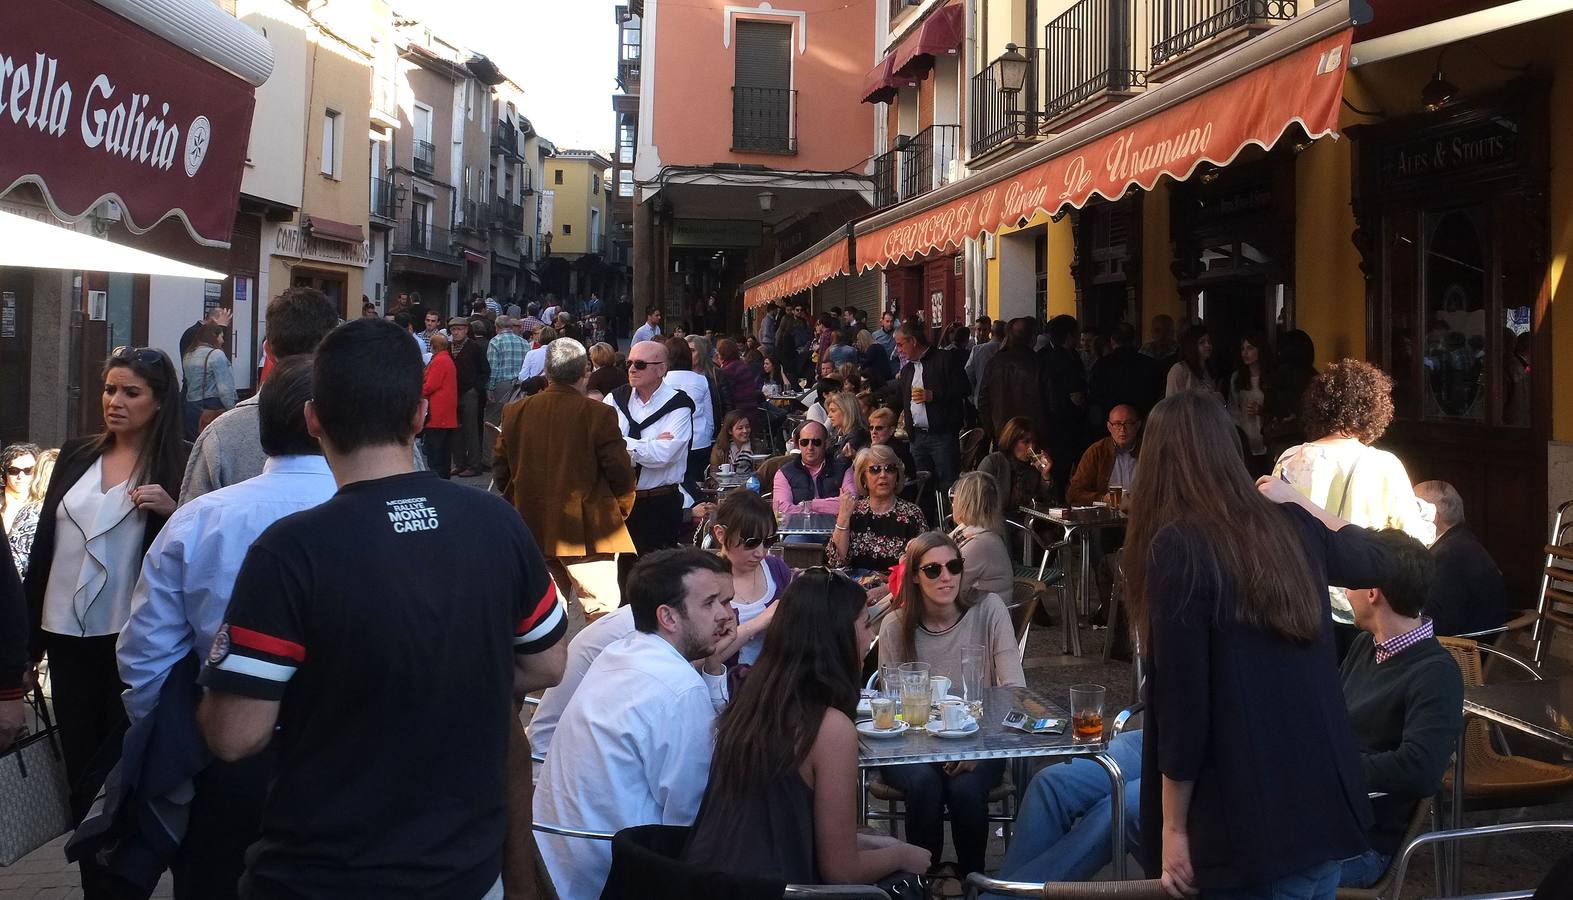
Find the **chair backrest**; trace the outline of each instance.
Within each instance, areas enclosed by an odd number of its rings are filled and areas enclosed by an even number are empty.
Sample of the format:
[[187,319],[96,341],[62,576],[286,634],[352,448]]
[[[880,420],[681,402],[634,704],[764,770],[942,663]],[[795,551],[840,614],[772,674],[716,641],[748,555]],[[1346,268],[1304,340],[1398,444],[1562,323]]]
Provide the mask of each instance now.
[[1444,636],[1438,638],[1438,642],[1449,652],[1458,666],[1466,686],[1478,686],[1483,684],[1481,659],[1477,642],[1471,639]]
[[[1458,665],[1465,687],[1483,685],[1482,661],[1478,643],[1471,639],[1452,637],[1439,637],[1438,641],[1450,654]],[[1490,726],[1487,721],[1478,717],[1466,717],[1465,724],[1466,731],[1464,744],[1466,780],[1472,765],[1492,755]]]
[[756,474],[759,479],[761,493],[770,493],[772,489],[774,478],[780,468],[792,458],[788,455],[784,454],[779,456],[772,457],[761,463],[756,470]]
[[1016,578],[1013,583],[1013,597],[1009,610],[1019,651],[1024,659],[1027,640],[1034,614],[1042,602],[1043,585],[1034,579]]

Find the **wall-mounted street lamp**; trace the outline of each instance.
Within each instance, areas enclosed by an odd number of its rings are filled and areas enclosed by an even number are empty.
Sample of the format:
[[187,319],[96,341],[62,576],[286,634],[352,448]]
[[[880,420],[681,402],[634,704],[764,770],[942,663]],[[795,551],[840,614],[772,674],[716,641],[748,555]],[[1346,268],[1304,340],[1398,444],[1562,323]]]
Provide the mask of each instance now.
[[999,76],[998,91],[1007,94],[1018,94],[1024,89],[1030,63],[1029,57],[1021,53],[1016,43],[1007,43],[1005,52],[997,59],[995,64],[998,68]]
[[763,213],[769,213],[774,209],[775,194],[769,190],[758,193],[758,200],[760,208]]

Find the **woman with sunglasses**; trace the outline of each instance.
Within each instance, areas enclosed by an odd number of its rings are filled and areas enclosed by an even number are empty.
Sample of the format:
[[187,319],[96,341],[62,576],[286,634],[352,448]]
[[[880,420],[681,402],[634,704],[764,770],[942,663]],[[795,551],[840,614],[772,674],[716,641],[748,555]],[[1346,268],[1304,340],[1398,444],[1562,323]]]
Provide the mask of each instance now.
[[24,535],[19,532],[18,523],[29,500],[40,447],[29,443],[17,443],[5,447],[0,453],[0,475],[4,482],[4,490],[0,497],[0,515],[14,562],[19,574],[25,574],[28,556],[36,523],[36,517],[31,517],[32,525]]
[[32,657],[35,663],[49,653],[54,702],[75,815],[80,817],[98,788],[82,780],[96,751],[124,717],[115,652],[118,634],[126,621],[142,558],[169,515],[173,514],[190,447],[182,438],[183,407],[178,372],[168,356],[156,349],[120,347],[105,362],[100,396],[104,431],[65,443],[42,506],[25,585],[32,623]]
[[858,739],[854,727],[862,660],[870,641],[862,588],[844,575],[818,567],[806,571],[787,591],[754,670],[719,718],[708,786],[683,858],[717,871],[804,884],[837,883],[871,884],[895,873],[926,869],[929,852],[889,837],[856,833]]
[[[976,646],[984,647],[984,685],[1024,686],[1025,678],[1009,612],[999,594],[962,590],[965,563],[955,541],[935,530],[915,537],[906,547],[898,600],[899,614],[886,617],[879,632],[879,660],[881,667],[909,662],[928,663],[932,675],[944,675],[959,685],[962,678],[964,650]],[[988,835],[988,795],[1004,774],[1003,760],[886,767],[880,771],[881,780],[904,793],[907,837],[931,853],[931,866],[938,865],[943,846],[943,817],[948,808],[959,879],[983,869]]]
[[730,564],[733,586],[732,606],[738,617],[738,626],[730,646],[716,656],[728,659],[729,673],[739,680],[745,670],[757,661],[764,642],[764,635],[776,613],[777,601],[793,578],[793,571],[782,559],[769,553],[777,540],[775,516],[767,501],[752,491],[736,490],[727,494],[718,504],[711,532],[720,554]]
[[872,573],[884,576],[895,566],[908,542],[927,529],[922,511],[914,504],[898,497],[904,483],[904,467],[892,449],[883,445],[871,445],[858,452],[853,465],[854,481],[861,496],[848,492],[841,495],[837,519],[828,548],[828,558],[832,566],[845,567],[857,573]]

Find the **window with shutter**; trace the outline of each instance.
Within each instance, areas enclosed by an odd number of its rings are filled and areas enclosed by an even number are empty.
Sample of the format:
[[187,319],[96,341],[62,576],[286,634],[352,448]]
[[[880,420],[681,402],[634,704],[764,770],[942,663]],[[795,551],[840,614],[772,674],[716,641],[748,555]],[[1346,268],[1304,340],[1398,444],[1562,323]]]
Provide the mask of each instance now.
[[736,23],[735,39],[734,122],[733,150],[796,153],[795,134],[796,92],[792,90],[792,25],[744,20]]

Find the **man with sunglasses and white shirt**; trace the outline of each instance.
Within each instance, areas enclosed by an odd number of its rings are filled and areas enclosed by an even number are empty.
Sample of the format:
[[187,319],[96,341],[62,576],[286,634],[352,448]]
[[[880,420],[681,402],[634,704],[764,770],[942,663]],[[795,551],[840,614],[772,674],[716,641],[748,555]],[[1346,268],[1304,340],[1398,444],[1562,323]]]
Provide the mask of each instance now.
[[[625,524],[639,556],[678,544],[682,538],[684,497],[679,486],[685,475],[693,431],[695,405],[691,396],[666,383],[667,351],[657,340],[637,342],[629,352],[628,383],[607,395],[602,401],[615,408],[636,477],[636,498]],[[625,581],[631,559],[618,565]]]

